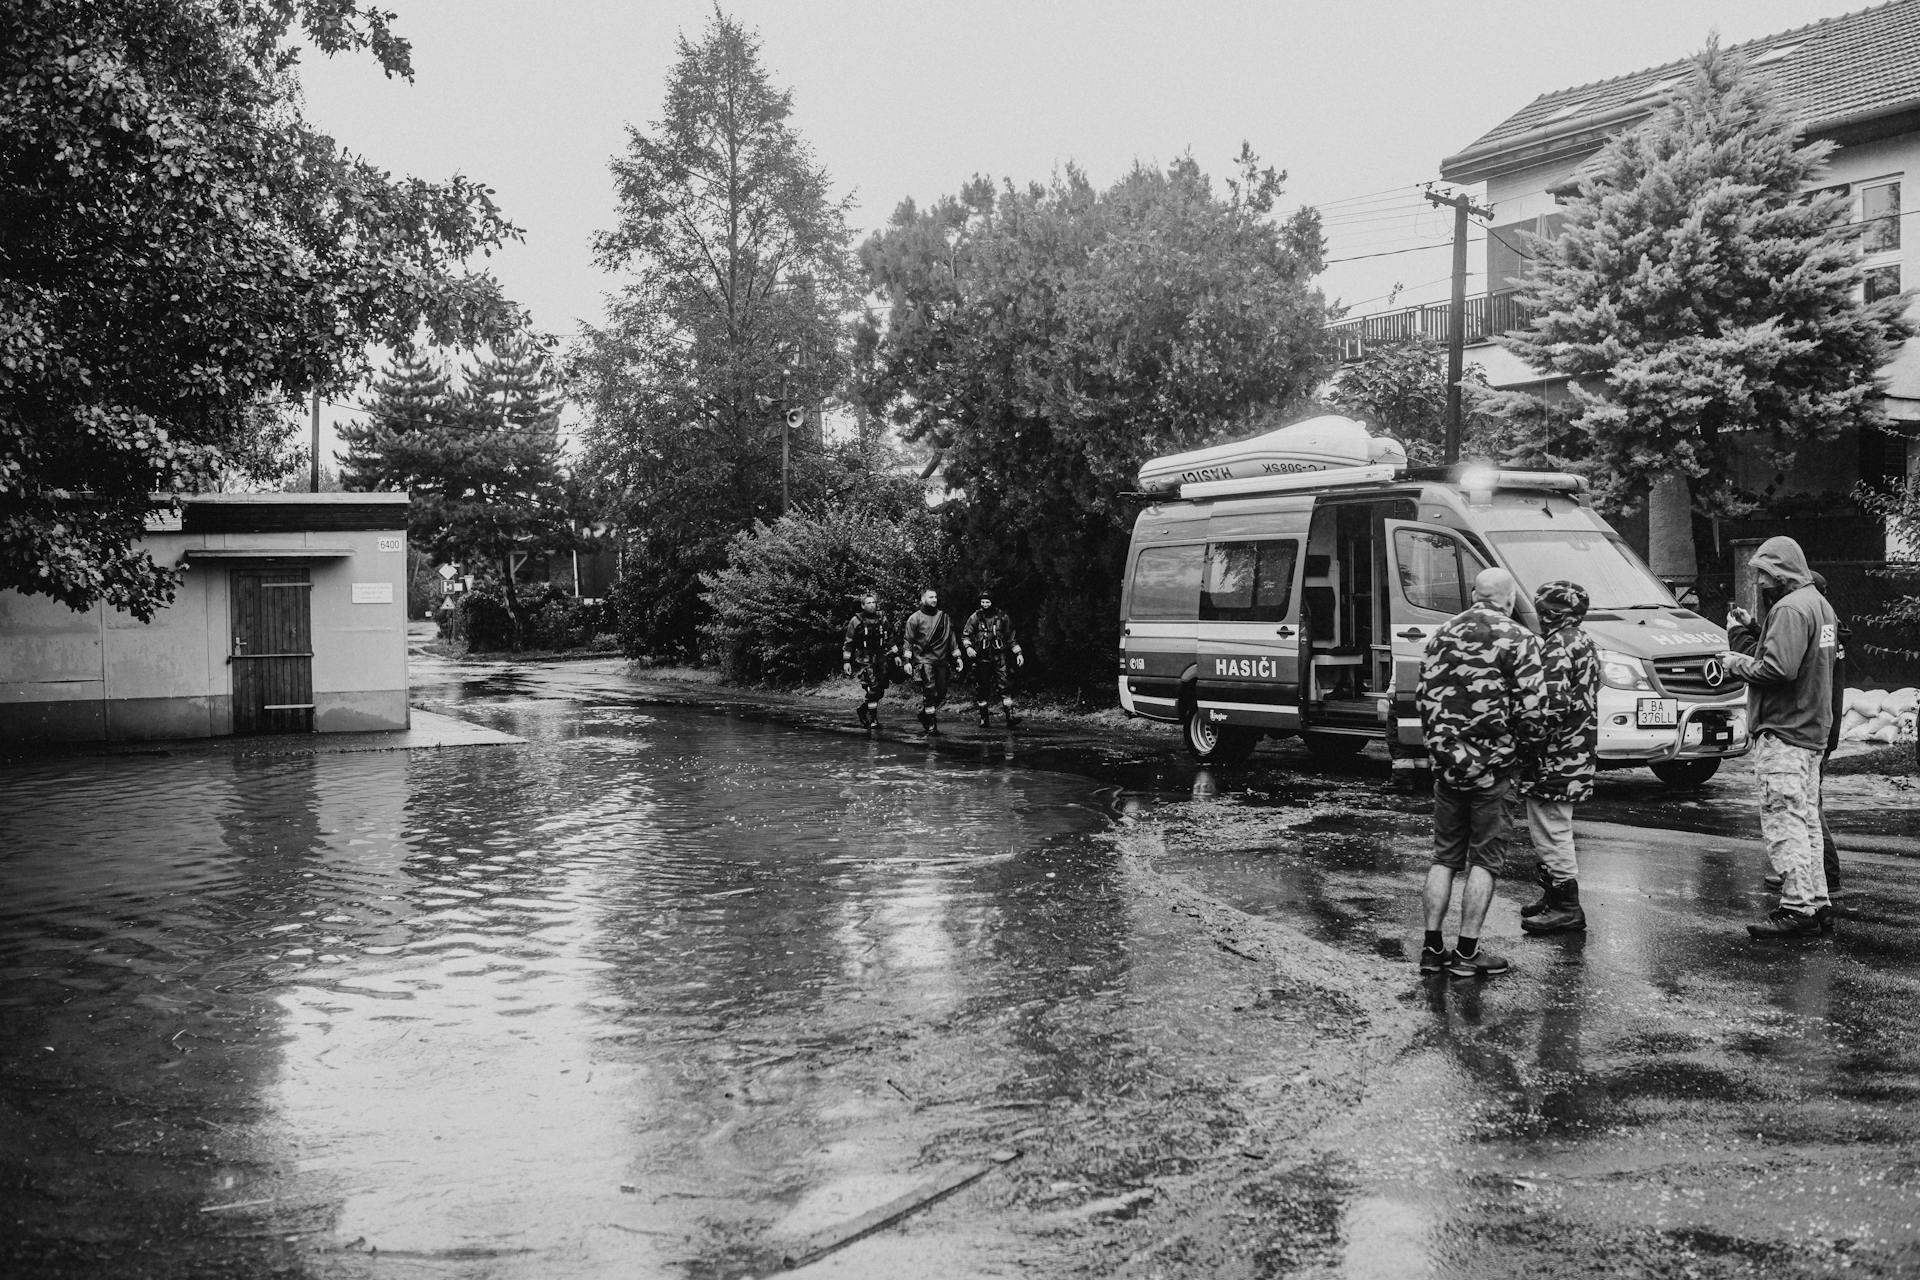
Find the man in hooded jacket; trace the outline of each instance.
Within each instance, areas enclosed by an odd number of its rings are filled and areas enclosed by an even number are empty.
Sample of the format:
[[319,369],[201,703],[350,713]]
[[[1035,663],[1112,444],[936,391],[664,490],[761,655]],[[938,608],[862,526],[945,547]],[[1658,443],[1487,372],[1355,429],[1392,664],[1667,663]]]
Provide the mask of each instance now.
[[1557,580],[1538,587],[1533,598],[1540,625],[1545,711],[1541,738],[1529,746],[1520,777],[1530,835],[1539,857],[1536,877],[1544,892],[1539,900],[1521,909],[1522,929],[1531,934],[1582,931],[1587,924],[1579,896],[1578,869],[1573,830],[1573,807],[1592,796],[1598,734],[1597,697],[1599,666],[1594,644],[1581,626],[1591,602],[1585,588],[1569,580]]
[[1764,542],[1748,563],[1757,573],[1766,614],[1757,627],[1751,614],[1737,605],[1728,612],[1733,644],[1749,639],[1752,653],[1727,652],[1720,655],[1727,672],[1748,683],[1754,771],[1760,783],[1762,831],[1773,870],[1782,877],[1780,904],[1761,923],[1747,926],[1755,939],[1782,939],[1813,936],[1832,931],[1832,911],[1822,852],[1819,772],[1832,724],[1833,682],[1839,627],[1835,613],[1815,586],[1803,551],[1793,539],[1779,535]]

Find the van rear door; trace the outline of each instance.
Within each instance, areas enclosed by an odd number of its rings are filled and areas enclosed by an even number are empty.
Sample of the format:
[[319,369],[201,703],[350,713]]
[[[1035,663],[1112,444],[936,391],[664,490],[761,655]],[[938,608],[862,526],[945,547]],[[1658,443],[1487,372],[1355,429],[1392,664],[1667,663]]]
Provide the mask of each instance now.
[[1137,528],[1124,595],[1120,648],[1119,696],[1122,707],[1132,713],[1163,721],[1178,721],[1181,687],[1194,670],[1196,621],[1205,551],[1203,521],[1149,526],[1144,516]]
[[1384,583],[1394,668],[1391,743],[1417,748],[1423,742],[1416,699],[1421,663],[1427,643],[1439,627],[1470,604],[1473,579],[1489,565],[1458,533],[1442,527],[1392,519],[1383,521],[1388,582]]

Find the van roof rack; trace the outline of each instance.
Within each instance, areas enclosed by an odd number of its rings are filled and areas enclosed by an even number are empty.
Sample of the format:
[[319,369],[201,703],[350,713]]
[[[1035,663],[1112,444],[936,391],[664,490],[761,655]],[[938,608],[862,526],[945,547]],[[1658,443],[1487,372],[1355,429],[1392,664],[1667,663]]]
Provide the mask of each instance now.
[[[1451,484],[1473,492],[1513,489],[1546,490],[1581,495],[1589,489],[1585,477],[1563,472],[1518,468],[1499,468],[1480,463],[1411,467],[1383,463],[1300,472],[1185,483],[1178,487],[1178,499],[1186,501],[1294,491],[1364,487],[1408,481]],[[1164,501],[1173,494],[1142,495]]]

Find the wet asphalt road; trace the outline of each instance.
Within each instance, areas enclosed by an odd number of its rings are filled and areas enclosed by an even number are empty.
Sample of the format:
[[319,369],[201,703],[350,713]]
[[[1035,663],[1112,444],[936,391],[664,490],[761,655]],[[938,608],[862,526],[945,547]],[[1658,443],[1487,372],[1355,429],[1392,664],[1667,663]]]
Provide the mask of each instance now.
[[1512,900],[1496,905],[1489,942],[1516,955],[1517,972],[1488,984],[1421,982],[1392,950],[1416,944],[1425,806],[1390,792],[1377,761],[1330,769],[1271,750],[1231,776],[1193,769],[1162,740],[1047,731],[871,741],[842,725],[841,708],[681,707],[608,667],[421,670],[417,692],[435,706],[525,737],[516,746],[292,756],[208,747],[126,757],[49,757],[0,770],[0,1271],[10,1276],[734,1276],[772,1272],[795,1243],[963,1165],[994,1170],[947,1201],[807,1268],[808,1275],[1920,1275],[1920,987],[1914,794],[1884,780],[1835,780],[1847,867],[1845,915],[1834,941],[1782,949],[1750,944],[1740,926],[1764,910],[1750,804],[1737,775],[1683,800],[1634,775],[1608,778],[1581,834],[1590,937],[1522,940]]

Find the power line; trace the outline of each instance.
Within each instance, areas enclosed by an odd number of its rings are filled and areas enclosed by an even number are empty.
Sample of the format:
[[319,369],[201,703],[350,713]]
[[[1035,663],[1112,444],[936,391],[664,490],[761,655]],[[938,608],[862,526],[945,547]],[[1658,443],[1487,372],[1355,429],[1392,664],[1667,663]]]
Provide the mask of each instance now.
[[[1451,248],[1451,240],[1423,245],[1325,260],[1324,265],[1334,265],[1339,263],[1393,256],[1411,253]],[[1466,243],[1470,245],[1485,243],[1485,238],[1471,239]]]

